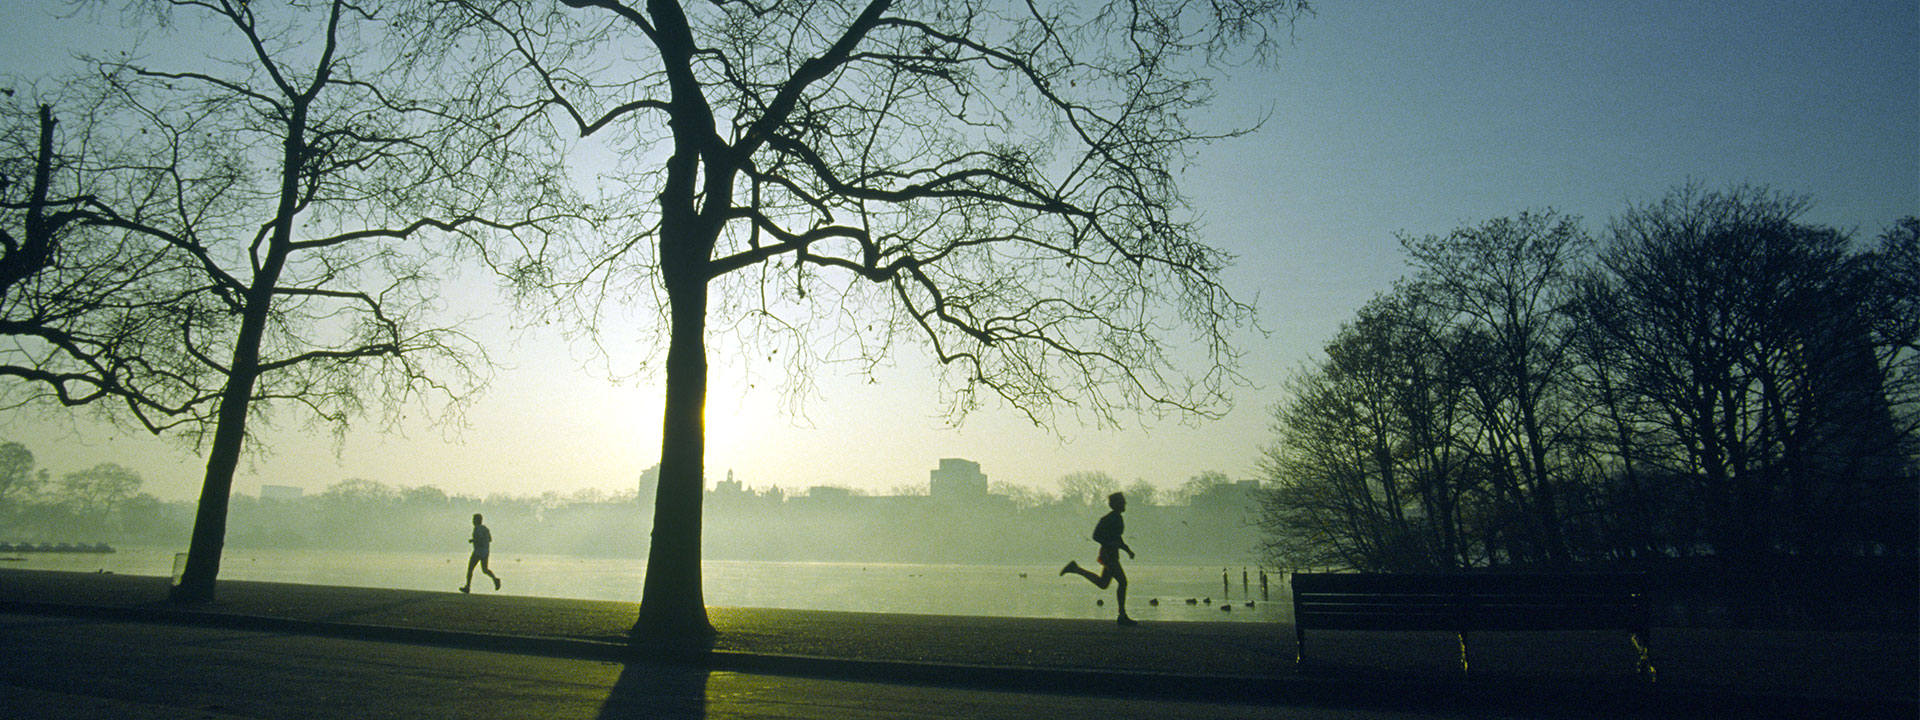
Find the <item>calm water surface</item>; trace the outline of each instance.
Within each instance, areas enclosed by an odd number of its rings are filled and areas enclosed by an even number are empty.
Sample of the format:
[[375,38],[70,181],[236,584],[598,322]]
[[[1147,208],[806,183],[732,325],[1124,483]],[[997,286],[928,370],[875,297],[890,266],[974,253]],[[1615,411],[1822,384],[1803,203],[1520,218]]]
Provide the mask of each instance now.
[[[1076,576],[1058,576],[1059,566],[774,562],[709,560],[704,563],[704,593],[709,605],[892,613],[1100,619],[1113,617],[1113,591],[1100,591]],[[221,579],[425,590],[455,590],[463,581],[466,555],[410,552],[362,552],[229,548],[223,556]],[[1129,615],[1148,621],[1284,621],[1291,613],[1277,576],[1269,576],[1271,601],[1263,601],[1258,569],[1249,568],[1245,591],[1238,566],[1229,569],[1231,611],[1222,612],[1222,567],[1129,563]],[[643,560],[495,553],[491,565],[504,581],[502,593],[552,597],[639,602],[645,565]],[[166,576],[171,575],[176,548],[131,546],[112,554],[11,554],[1,567]],[[476,569],[476,588],[487,583]],[[1188,597],[1212,603],[1185,604]]]

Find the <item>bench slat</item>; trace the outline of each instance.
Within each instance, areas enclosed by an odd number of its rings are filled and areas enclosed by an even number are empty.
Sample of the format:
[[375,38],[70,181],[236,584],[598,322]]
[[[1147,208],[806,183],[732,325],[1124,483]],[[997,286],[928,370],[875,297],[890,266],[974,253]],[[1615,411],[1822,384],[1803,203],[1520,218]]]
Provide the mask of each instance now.
[[1633,574],[1466,574],[1297,574],[1292,577],[1296,622],[1302,628],[1482,631],[1487,630],[1579,630],[1620,628],[1645,634],[1649,608],[1645,577]]
[[1295,573],[1292,578],[1295,592],[1359,593],[1370,594],[1437,593],[1449,594],[1467,592],[1500,594],[1535,593],[1559,595],[1583,593],[1605,595],[1627,592],[1645,593],[1648,588],[1646,575],[1638,573],[1469,573],[1445,574],[1424,573],[1412,574],[1310,573]]
[[1619,629],[1629,631],[1640,656],[1640,669],[1650,680],[1654,675],[1643,644],[1650,633],[1649,579],[1639,573],[1487,573],[1419,574],[1299,573],[1291,575],[1296,633],[1304,663],[1305,629],[1461,632],[1462,666],[1467,667],[1467,632],[1491,631],[1592,630]]

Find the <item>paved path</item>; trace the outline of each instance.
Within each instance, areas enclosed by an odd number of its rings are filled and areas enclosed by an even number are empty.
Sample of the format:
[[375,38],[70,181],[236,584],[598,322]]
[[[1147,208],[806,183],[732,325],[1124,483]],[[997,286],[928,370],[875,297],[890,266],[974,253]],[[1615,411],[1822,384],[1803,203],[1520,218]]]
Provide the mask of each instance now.
[[0,713],[18,720],[123,718],[411,720],[417,718],[646,718],[658,720],[789,718],[804,720],[875,720],[893,718],[1104,720],[1151,718],[1170,720],[1251,720],[1283,717],[1301,720],[1439,720],[1446,716],[1361,710],[1311,708],[1280,710],[1262,705],[1101,697],[892,684],[719,671],[681,665],[530,656],[463,649],[174,625],[0,614]]
[[[713,662],[727,669],[1032,688],[1069,686],[1100,691],[1297,701],[1446,705],[1504,697],[1512,707],[1622,701],[1644,707],[1764,708],[1772,712],[1915,715],[1916,678],[1920,676],[1920,647],[1913,632],[1859,633],[1655,629],[1652,646],[1661,679],[1652,690],[1632,675],[1632,652],[1617,633],[1489,634],[1476,642],[1475,679],[1459,679],[1453,637],[1434,633],[1312,633],[1308,638],[1318,664],[1305,673],[1295,669],[1292,627],[1247,623],[1155,623],[1127,629],[1096,621],[899,615],[712,607],[709,617],[720,633]],[[632,603],[226,581],[215,604],[182,608],[165,603],[165,578],[0,570],[0,608],[220,624],[249,623],[255,627],[591,657],[622,657],[637,607]]]

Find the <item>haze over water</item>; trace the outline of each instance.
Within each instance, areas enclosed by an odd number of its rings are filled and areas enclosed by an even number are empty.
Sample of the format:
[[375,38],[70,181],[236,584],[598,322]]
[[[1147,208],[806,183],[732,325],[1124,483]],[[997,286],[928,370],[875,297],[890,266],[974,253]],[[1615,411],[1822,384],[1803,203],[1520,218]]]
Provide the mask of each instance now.
[[[1097,591],[1078,578],[1057,576],[1059,567],[847,562],[781,562],[710,560],[704,563],[705,598],[710,606],[866,612],[1111,620],[1112,591]],[[465,556],[449,553],[228,548],[221,579],[453,592],[462,583]],[[1131,589],[1128,613],[1141,621],[1284,622],[1291,613],[1278,575],[1268,576],[1271,601],[1261,601],[1258,569],[1250,568],[1246,592],[1242,588],[1240,567],[1229,569],[1232,611],[1221,611],[1221,567],[1128,563]],[[499,553],[491,563],[504,582],[501,594],[638,602],[646,564],[636,559]],[[173,548],[131,545],[111,554],[47,553],[8,555],[0,568],[168,576],[173,568]],[[476,594],[488,594],[483,576],[475,583]],[[1211,604],[1186,605],[1188,598],[1211,600]],[[1250,595],[1256,606],[1245,607]]]

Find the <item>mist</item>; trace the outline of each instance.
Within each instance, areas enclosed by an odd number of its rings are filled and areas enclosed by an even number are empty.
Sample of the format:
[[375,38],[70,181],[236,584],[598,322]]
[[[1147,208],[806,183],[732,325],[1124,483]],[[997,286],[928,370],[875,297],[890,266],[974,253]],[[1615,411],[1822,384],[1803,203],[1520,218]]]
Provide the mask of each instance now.
[[[704,505],[703,557],[714,560],[1015,565],[1051,565],[1092,554],[1091,529],[1119,484],[1103,472],[1083,472],[1061,478],[1057,491],[1004,482],[989,483],[977,463],[949,457],[921,484],[902,485],[883,495],[840,486],[784,487],[731,478],[708,484]],[[631,488],[528,495],[465,496],[430,485],[407,487],[361,478],[343,479],[311,489],[298,485],[264,485],[259,495],[232,496],[227,547],[300,550],[433,552],[464,556],[473,513],[482,514],[495,539],[495,552],[641,560],[648,548],[657,470],[648,469]],[[111,463],[59,476],[34,468],[27,452],[16,491],[0,499],[0,542],[184,546],[191,530],[193,503],[163,501],[140,491],[140,475]],[[1254,562],[1260,537],[1255,523],[1257,481],[1234,482],[1219,473],[1205,473],[1180,488],[1158,488],[1138,480],[1128,489],[1127,538],[1145,563],[1243,566]]]

